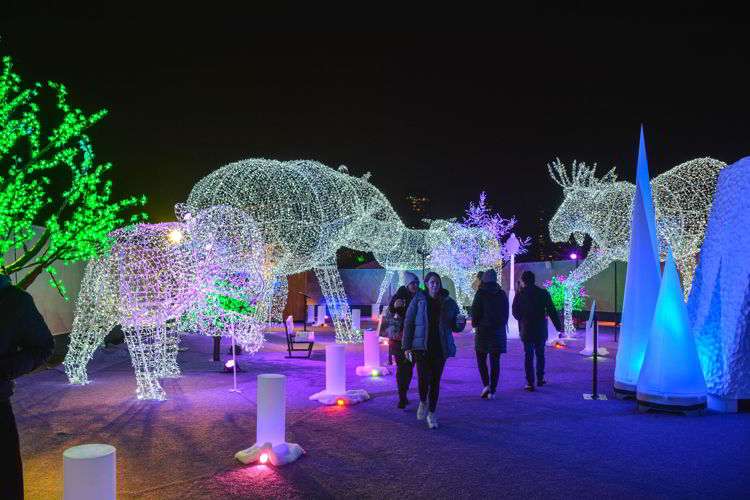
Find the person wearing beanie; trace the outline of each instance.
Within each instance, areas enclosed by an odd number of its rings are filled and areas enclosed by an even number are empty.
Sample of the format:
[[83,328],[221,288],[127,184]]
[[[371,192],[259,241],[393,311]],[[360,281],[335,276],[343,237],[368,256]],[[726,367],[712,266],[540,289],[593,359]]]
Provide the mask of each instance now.
[[23,477],[19,438],[10,398],[13,392],[14,379],[32,371],[40,366],[50,358],[54,349],[54,340],[48,328],[36,307],[30,294],[11,284],[9,278],[0,272],[0,440],[3,444],[0,448],[0,468],[2,472],[0,482],[0,491],[4,492],[3,499],[23,499]]
[[[495,269],[490,269],[484,272],[481,283],[474,297],[471,310],[472,324],[475,331],[475,347],[477,362],[482,382],[484,386],[480,397],[487,399],[495,399],[499,377],[500,361],[500,355],[507,352],[507,335],[506,331],[509,314],[509,301],[506,294],[497,283],[497,277]],[[488,374],[487,359],[488,355],[490,360],[490,369]]]
[[419,283],[419,278],[413,273],[407,271],[403,273],[405,285],[400,287],[396,292],[391,299],[388,307],[389,315],[392,314],[393,318],[398,320],[399,327],[389,329],[389,343],[395,358],[397,367],[396,374],[396,378],[399,396],[399,400],[397,407],[401,409],[405,408],[408,403],[407,393],[411,381],[413,377],[413,363],[408,359],[401,347],[401,343],[403,335],[404,320],[407,309],[418,289]]
[[[523,286],[516,294],[512,306],[512,314],[519,322],[519,336],[524,345],[525,360],[524,364],[527,383],[525,387],[526,391],[534,391],[534,377],[536,372],[536,386],[543,386],[546,382],[544,375],[545,361],[544,352],[546,341],[548,337],[547,321],[545,315],[549,317],[558,331],[563,330],[558,314],[548,291],[535,285],[535,276],[532,272],[527,270],[522,274],[521,279]],[[534,370],[534,359],[536,355],[536,370]]]

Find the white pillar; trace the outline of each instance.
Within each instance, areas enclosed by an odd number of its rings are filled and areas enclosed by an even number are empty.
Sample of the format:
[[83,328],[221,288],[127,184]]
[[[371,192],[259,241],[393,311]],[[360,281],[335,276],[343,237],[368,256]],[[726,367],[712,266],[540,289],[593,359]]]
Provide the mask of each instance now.
[[341,344],[330,344],[326,346],[326,392],[330,394],[342,394],[346,392],[346,354],[345,345]]
[[107,500],[116,500],[116,449],[112,446],[104,444],[85,444],[66,449],[63,454],[64,468],[64,500],[88,499]]
[[519,327],[518,322],[515,318],[512,313],[512,305],[515,297],[516,291],[511,287],[509,294],[509,306],[508,333],[507,337],[510,339],[516,339],[520,338]]
[[261,444],[269,442],[274,446],[285,443],[285,407],[286,393],[285,375],[277,374],[260,374],[257,379],[257,402],[256,443]]
[[548,318],[548,338],[546,344],[549,345],[554,345],[558,342],[559,338],[559,333],[550,318]]
[[307,308],[307,318],[306,323],[311,324],[315,322],[315,306],[313,305],[308,305]]
[[359,309],[351,309],[352,319],[353,330],[357,331],[362,329],[361,328],[361,310]]
[[317,307],[317,318],[316,325],[321,325],[325,324],[325,305],[320,305],[318,306]]
[[367,368],[378,369],[380,366],[380,348],[378,332],[376,331],[366,331],[364,334],[364,366]]
[[371,319],[374,321],[378,320],[379,312],[379,308],[380,304],[372,304],[372,308]]

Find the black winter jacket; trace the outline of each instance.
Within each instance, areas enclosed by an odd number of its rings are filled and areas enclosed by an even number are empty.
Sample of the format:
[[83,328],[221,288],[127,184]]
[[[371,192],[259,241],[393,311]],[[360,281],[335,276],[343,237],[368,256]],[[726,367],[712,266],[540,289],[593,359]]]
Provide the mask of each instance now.
[[555,307],[548,291],[537,286],[533,285],[524,287],[516,294],[512,307],[513,316],[519,321],[519,336],[522,341],[535,343],[546,341],[548,337],[547,321],[545,316],[549,316],[558,331],[562,331],[562,326]]
[[475,330],[475,350],[479,352],[492,353],[507,353],[507,336],[506,329],[509,316],[509,303],[507,295],[496,282],[481,283],[476,293],[471,307],[472,324]]
[[3,283],[0,279],[0,401],[7,401],[13,393],[13,379],[30,372],[44,363],[50,358],[54,350],[54,340],[45,322],[36,307],[30,294],[14,286],[9,285],[2,287]]

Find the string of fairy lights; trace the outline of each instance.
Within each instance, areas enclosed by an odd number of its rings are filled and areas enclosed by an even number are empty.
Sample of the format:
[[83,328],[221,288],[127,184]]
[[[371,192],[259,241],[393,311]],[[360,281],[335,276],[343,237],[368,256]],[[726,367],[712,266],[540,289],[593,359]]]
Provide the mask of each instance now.
[[100,258],[91,260],[87,266],[78,299],[69,349],[64,364],[70,383],[83,384],[88,382],[86,366],[107,333],[117,324],[122,325],[135,371],[138,399],[166,399],[165,394],[159,383],[158,378],[179,376],[177,361],[178,332],[187,329],[201,334],[231,336],[250,353],[256,352],[263,344],[262,326],[254,313],[258,299],[267,289],[264,279],[264,254],[258,230],[248,213],[230,207],[214,206],[186,218],[184,222],[132,225],[111,233],[113,243],[109,252]]
[[[636,186],[628,182],[617,181],[614,167],[601,178],[595,177],[596,165],[589,167],[584,163],[573,162],[570,176],[559,158],[547,167],[552,179],[563,188],[565,199],[549,223],[550,236],[553,242],[567,242],[571,233],[580,245],[587,233],[592,239],[592,249],[577,269],[571,272],[566,282],[571,286],[577,286],[601,272],[616,260],[627,261],[631,230],[632,204]],[[682,279],[684,295],[687,300],[696,266],[696,255],[700,251],[719,173],[726,163],[710,158],[698,158],[681,164],[654,178],[651,183],[658,243],[662,261],[666,258],[668,248],[672,248]],[[565,331],[569,334],[573,331],[572,312],[572,291],[568,289],[565,299]]]

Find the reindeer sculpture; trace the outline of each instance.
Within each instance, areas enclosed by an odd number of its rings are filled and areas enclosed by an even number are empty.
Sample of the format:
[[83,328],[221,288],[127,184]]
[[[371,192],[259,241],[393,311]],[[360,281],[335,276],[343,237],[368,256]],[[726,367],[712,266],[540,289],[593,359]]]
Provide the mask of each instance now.
[[[595,178],[596,165],[588,167],[583,163],[573,162],[572,173],[569,177],[564,166],[559,159],[547,166],[551,176],[563,189],[565,199],[549,223],[550,237],[553,242],[567,242],[571,234],[580,245],[586,233],[592,238],[592,246],[588,256],[570,276],[567,283],[580,284],[601,272],[616,260],[627,261],[631,230],[631,216],[635,185],[628,182],[616,181],[614,167],[600,179]],[[651,180],[658,243],[662,261],[666,258],[667,249],[671,248],[681,275],[685,297],[687,300],[696,266],[696,255],[700,251],[719,173],[727,164],[711,158],[699,158],[679,165]],[[572,295],[569,287],[565,297],[565,331],[569,334],[573,331],[572,314]]]

